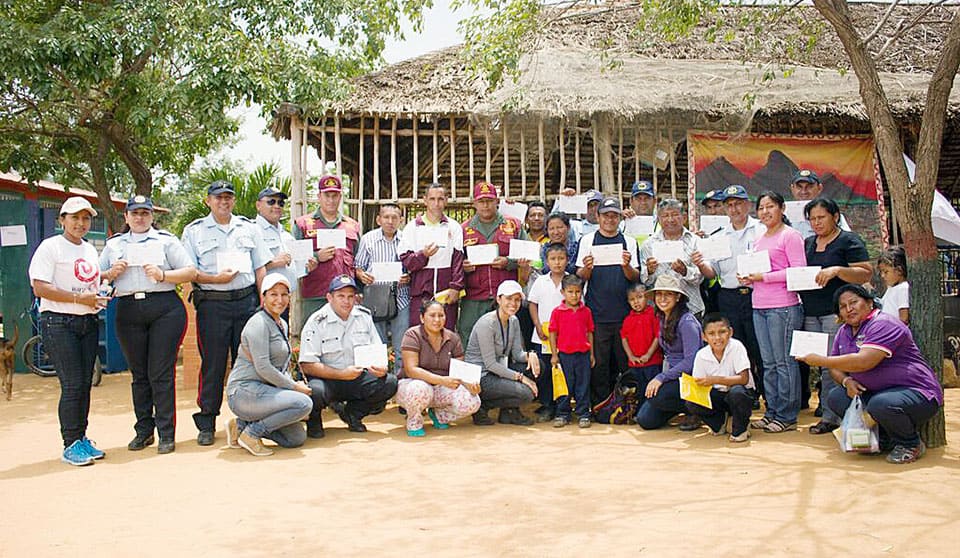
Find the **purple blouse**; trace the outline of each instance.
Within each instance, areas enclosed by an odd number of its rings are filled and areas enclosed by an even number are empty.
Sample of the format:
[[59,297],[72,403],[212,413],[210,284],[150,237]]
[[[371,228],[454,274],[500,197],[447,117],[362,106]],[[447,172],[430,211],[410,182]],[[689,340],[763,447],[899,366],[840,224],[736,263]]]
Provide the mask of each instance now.
[[696,317],[692,313],[688,312],[681,316],[677,325],[677,335],[672,343],[667,343],[663,337],[663,320],[661,320],[661,331],[658,339],[664,354],[665,369],[654,377],[662,383],[673,380],[677,380],[683,372],[691,374],[697,351],[702,347],[702,328]]

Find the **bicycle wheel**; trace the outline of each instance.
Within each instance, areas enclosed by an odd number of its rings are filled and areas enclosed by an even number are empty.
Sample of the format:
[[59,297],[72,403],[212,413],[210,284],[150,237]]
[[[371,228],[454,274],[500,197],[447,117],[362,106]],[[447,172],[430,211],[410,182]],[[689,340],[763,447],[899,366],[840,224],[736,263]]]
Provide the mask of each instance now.
[[21,350],[21,356],[24,362],[30,371],[42,377],[49,377],[56,376],[56,370],[43,349],[42,339],[40,335],[36,335],[27,340],[24,344]]

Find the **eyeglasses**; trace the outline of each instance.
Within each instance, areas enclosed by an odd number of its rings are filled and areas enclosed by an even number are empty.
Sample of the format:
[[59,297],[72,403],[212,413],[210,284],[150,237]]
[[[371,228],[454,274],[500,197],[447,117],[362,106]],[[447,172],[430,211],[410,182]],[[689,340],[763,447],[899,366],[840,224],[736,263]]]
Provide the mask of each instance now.
[[285,200],[281,199],[268,198],[265,203],[270,206],[279,205],[280,207],[284,207],[286,202]]

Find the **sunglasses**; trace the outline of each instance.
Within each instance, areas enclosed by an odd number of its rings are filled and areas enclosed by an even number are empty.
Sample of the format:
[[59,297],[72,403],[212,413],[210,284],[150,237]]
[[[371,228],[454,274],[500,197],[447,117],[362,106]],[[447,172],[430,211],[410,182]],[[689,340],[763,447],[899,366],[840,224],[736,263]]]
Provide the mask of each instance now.
[[279,205],[280,207],[284,207],[286,202],[285,200],[281,199],[268,198],[265,203],[270,206]]

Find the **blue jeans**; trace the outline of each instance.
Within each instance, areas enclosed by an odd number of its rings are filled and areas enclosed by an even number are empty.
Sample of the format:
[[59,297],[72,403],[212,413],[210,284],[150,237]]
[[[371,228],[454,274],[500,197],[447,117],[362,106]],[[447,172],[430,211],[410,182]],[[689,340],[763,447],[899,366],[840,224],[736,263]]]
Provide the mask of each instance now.
[[238,418],[238,429],[254,437],[272,439],[283,447],[298,447],[304,443],[306,436],[304,427],[299,423],[310,414],[313,404],[311,397],[293,390],[283,389],[261,382],[244,382],[228,393],[228,405]]
[[[940,407],[937,401],[928,399],[919,392],[911,388],[895,387],[875,392],[868,391],[860,395],[865,409],[879,425],[881,438],[888,437],[893,444],[913,448],[920,444],[918,428],[935,415]],[[832,391],[824,406],[828,406],[839,416],[843,416],[852,400],[842,387]]]
[[61,390],[58,411],[61,433],[65,448],[86,435],[94,364],[98,353],[99,323],[96,315],[78,315],[44,312],[40,316],[40,326],[44,347],[56,370]]
[[576,401],[576,407],[575,412],[578,417],[582,418],[591,416],[590,392],[590,380],[591,372],[589,351],[575,353],[559,353],[559,360],[568,389],[568,395],[557,398],[557,416],[569,417],[572,410],[570,402],[570,394]]
[[[394,351],[395,365],[395,372],[398,376],[402,368],[402,359],[401,346],[403,337],[406,331],[409,327],[409,313],[408,308],[398,309],[398,315],[389,321],[379,321],[374,324],[378,332],[383,343],[391,343]],[[388,331],[391,337],[388,340]]]
[[[803,321],[804,331],[825,333],[829,334],[828,353],[832,350],[833,342],[840,325],[835,314],[830,314],[823,316],[805,316]],[[829,399],[829,395],[837,386],[827,368],[821,368],[821,385],[819,397],[823,411],[821,421],[830,424],[840,424],[842,415],[838,415],[832,411],[826,403]]]
[[802,308],[799,304],[790,307],[753,310],[754,326],[760,348],[764,371],[764,395],[766,402],[765,418],[786,423],[795,423],[799,414],[801,389],[798,362],[788,354],[794,331],[802,328],[803,318]]

